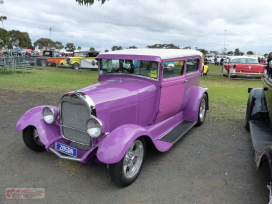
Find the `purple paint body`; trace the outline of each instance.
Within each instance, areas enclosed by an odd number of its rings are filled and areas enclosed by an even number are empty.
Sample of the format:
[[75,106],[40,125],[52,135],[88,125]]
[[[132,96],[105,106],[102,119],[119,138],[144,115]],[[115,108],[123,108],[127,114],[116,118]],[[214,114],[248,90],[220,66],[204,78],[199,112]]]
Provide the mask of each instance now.
[[[61,99],[60,107],[47,106],[54,112],[55,121],[51,124],[46,123],[43,117],[44,106],[35,107],[21,116],[16,125],[16,130],[21,131],[30,126],[34,126],[37,130],[40,140],[44,144],[47,151],[55,153],[59,157],[78,161],[84,164],[90,164],[95,161],[107,164],[117,163],[123,158],[130,145],[138,138],[144,138],[146,142],[153,143],[157,150],[163,152],[169,150],[175,142],[163,139],[172,130],[184,121],[188,121],[193,124],[188,130],[199,121],[199,109],[203,95],[208,98],[207,89],[199,86],[202,64],[202,54],[196,51],[184,50],[175,50],[139,49],[137,50],[126,50],[99,54],[96,59],[99,64],[99,74],[98,83],[64,95]],[[90,117],[96,118],[95,125],[101,124],[102,133],[97,137],[91,137],[85,127],[87,122]],[[56,142],[70,146],[75,143],[81,147],[74,147],[77,151],[76,156],[72,156],[56,149]],[[89,129],[95,132],[97,129]],[[73,152],[74,148],[68,151]],[[208,110],[208,101],[206,105]]]

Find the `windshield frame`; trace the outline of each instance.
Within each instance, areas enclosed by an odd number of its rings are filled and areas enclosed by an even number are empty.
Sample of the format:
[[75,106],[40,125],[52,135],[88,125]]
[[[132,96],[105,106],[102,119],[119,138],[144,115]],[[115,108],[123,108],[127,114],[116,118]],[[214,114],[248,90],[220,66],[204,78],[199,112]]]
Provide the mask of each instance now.
[[[140,60],[136,58],[124,59],[127,57],[121,56],[120,58],[116,57],[113,58],[111,55],[111,58],[96,58],[96,59],[98,62],[98,72],[99,76],[107,76],[111,75],[114,76],[124,75],[137,77],[144,78],[151,80],[159,81],[160,77],[161,63],[156,58],[155,62],[154,60],[150,60],[150,57],[146,58],[148,59]],[[139,71],[138,73],[130,73],[128,72],[126,67],[123,68],[125,69],[121,71],[123,72],[108,72],[104,73],[102,66],[102,61],[105,60],[107,61],[112,60],[117,61],[127,64],[128,61],[132,61],[133,63],[136,61],[140,61],[139,63],[144,62],[142,63],[146,62],[151,63],[149,62],[153,63],[145,66],[155,66],[157,71],[156,74],[156,78],[154,77],[149,76],[145,75],[141,75],[140,72],[140,67],[134,69],[138,69]],[[146,70],[150,70],[151,71],[147,74],[152,74],[151,69],[149,69],[141,67]],[[120,69],[119,67],[118,69]],[[153,70],[155,70],[154,68]],[[104,69],[105,71],[105,68]]]

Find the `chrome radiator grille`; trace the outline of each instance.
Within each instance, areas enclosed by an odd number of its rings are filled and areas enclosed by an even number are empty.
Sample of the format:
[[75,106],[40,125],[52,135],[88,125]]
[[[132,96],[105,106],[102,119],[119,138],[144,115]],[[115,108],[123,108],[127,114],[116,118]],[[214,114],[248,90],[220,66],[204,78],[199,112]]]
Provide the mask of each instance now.
[[62,101],[61,108],[61,114],[62,132],[63,136],[69,140],[82,144],[90,146],[91,144],[91,138],[86,131],[86,123],[87,121],[90,117],[90,111],[88,108],[81,100],[77,99],[71,99],[73,100],[66,101]]

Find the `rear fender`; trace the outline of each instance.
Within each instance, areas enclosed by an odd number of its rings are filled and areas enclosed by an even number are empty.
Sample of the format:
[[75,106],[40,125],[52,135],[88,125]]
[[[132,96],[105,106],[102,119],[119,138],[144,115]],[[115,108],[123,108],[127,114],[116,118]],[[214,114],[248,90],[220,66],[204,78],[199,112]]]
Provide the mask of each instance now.
[[45,145],[51,140],[61,135],[59,125],[55,124],[49,124],[44,121],[42,113],[44,107],[48,107],[52,108],[55,112],[56,113],[57,121],[59,120],[59,110],[57,107],[51,106],[39,106],[29,110],[22,115],[17,122],[15,128],[16,131],[21,131],[27,127],[28,126],[33,126],[37,129],[41,142]]
[[108,164],[116,163],[118,162],[124,157],[125,153],[134,140],[142,136],[147,136],[151,138],[149,132],[144,128],[138,125],[130,124],[128,125],[123,125],[119,127],[114,130],[108,135],[106,137],[98,146],[97,154],[97,158],[102,162]]
[[207,95],[207,111],[209,108],[209,103],[208,90],[207,88],[199,87],[191,87],[188,91],[186,95],[186,96],[190,96],[186,104],[184,111],[184,116],[185,120],[193,121],[197,121],[198,119],[198,115],[199,107],[203,93]]

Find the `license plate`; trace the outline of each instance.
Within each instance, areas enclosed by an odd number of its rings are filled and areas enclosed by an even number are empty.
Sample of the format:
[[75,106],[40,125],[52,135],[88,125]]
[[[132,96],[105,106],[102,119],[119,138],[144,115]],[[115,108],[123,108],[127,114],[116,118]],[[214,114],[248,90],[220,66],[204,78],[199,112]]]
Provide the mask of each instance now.
[[77,149],[61,143],[57,142],[55,144],[55,149],[61,152],[71,156],[76,157],[77,155]]

